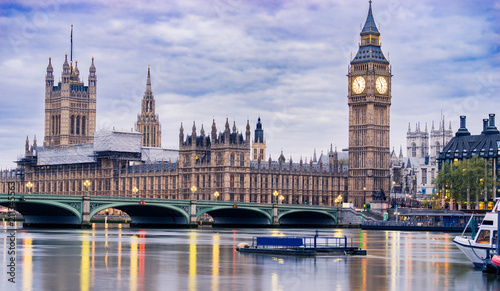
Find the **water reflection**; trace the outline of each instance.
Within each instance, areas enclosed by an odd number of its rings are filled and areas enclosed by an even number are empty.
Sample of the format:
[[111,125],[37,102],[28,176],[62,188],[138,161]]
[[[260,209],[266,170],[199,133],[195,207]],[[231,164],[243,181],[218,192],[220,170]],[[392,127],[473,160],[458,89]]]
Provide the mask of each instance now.
[[212,290],[214,291],[219,290],[219,264],[220,240],[220,235],[217,235],[217,234],[212,236]]
[[196,290],[197,282],[197,257],[196,232],[192,232],[190,233],[189,242],[189,273],[188,282],[189,290]]
[[132,235],[130,238],[130,271],[129,278],[130,290],[137,290],[137,283],[138,255],[138,240],[136,235]]
[[22,272],[23,280],[22,282],[23,290],[32,290],[33,284],[33,259],[32,240],[30,236],[28,237],[23,239],[22,242],[23,249],[22,264]]
[[81,245],[81,254],[80,277],[80,290],[82,291],[86,291],[90,289],[90,242],[86,239],[89,237],[88,234],[84,233],[81,237],[82,240]]
[[494,290],[500,287],[498,277],[485,275],[475,270],[459,250],[453,247],[451,234],[380,231],[361,231],[356,229],[326,230],[324,235],[345,234],[353,238],[353,244],[361,245],[368,250],[368,256],[321,256],[314,258],[244,254],[237,253],[234,246],[240,242],[250,242],[253,236],[287,235],[302,236],[314,236],[314,230],[277,229],[248,229],[234,230],[218,229],[180,230],[155,230],[109,229],[73,230],[23,230],[17,233],[18,249],[17,284],[14,289],[7,280],[6,263],[9,259],[7,241],[8,232],[0,232],[0,242],[4,243],[0,269],[0,290],[231,290],[404,290],[409,289],[448,290]]

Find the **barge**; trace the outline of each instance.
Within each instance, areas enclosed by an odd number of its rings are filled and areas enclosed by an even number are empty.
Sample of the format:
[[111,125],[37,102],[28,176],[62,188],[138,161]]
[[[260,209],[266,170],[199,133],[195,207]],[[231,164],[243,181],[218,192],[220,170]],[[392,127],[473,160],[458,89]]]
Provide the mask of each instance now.
[[357,255],[367,255],[366,251],[352,245],[352,239],[351,238],[350,245],[346,236],[336,236],[331,237],[315,235],[311,237],[295,237],[291,236],[285,237],[252,237],[252,244],[242,243],[238,244],[237,251],[244,253],[257,253],[270,254],[287,255],[312,256],[322,254],[332,254]]

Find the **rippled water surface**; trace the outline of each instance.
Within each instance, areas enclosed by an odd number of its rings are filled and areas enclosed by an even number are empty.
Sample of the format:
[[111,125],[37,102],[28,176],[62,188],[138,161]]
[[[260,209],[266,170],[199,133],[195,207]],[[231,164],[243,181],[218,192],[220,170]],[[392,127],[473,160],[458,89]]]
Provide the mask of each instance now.
[[[298,290],[305,291],[330,290],[500,290],[500,281],[496,275],[484,274],[475,268],[451,242],[455,234],[431,232],[363,231],[356,229],[322,229],[320,235],[347,235],[354,244],[368,251],[368,256],[354,256],[334,255],[310,257],[281,256],[238,253],[235,249],[237,243],[250,241],[253,236],[287,235],[300,236],[314,236],[314,230],[292,229],[221,229],[203,228],[194,230],[184,229],[121,229],[116,225],[108,229],[78,230],[53,230],[19,229],[15,234],[15,257],[9,253],[11,230],[1,229],[0,238],[3,242],[0,272],[0,290]],[[15,283],[9,282],[8,265],[13,257],[15,258]]]

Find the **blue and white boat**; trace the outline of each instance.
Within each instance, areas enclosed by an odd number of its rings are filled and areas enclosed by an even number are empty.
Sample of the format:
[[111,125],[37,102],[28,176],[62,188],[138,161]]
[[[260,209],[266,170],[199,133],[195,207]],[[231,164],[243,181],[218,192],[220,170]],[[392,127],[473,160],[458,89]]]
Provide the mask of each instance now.
[[453,241],[458,247],[468,258],[474,265],[474,266],[482,268],[484,265],[486,260],[490,259],[492,254],[496,253],[497,239],[498,213],[500,206],[500,201],[497,197],[497,201],[491,212],[487,212],[482,222],[476,235],[474,235],[474,230],[472,236],[465,236],[464,233],[460,236],[456,236]]

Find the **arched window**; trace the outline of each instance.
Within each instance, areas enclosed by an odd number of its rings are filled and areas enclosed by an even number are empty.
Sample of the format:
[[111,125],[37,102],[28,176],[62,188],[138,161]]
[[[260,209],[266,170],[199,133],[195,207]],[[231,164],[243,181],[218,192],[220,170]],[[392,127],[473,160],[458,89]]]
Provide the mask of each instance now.
[[416,144],[414,143],[412,143],[412,157],[416,157]]
[[234,153],[231,153],[230,158],[230,166],[234,166],[235,164],[235,157]]
[[75,130],[74,131],[75,123],[75,116],[73,115],[72,114],[71,119],[70,134],[74,134]]
[[82,135],[86,135],[86,118],[84,115],[82,118],[82,129],[81,131]]
[[77,116],[76,119],[76,130],[75,130],[77,135],[80,134],[80,116]]

